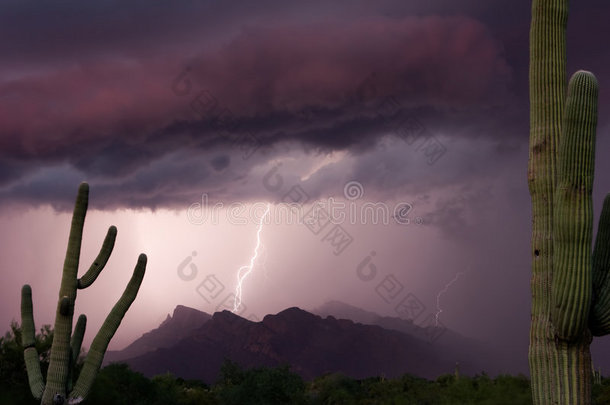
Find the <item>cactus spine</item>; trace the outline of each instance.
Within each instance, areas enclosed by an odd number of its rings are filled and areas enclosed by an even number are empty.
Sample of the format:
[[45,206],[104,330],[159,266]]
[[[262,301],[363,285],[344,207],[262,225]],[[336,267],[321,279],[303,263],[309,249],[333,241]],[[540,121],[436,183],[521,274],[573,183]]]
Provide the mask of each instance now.
[[578,71],[571,78],[566,92],[565,34],[568,12],[568,0],[533,0],[530,36],[530,133],[528,182],[532,203],[533,222],[531,252],[532,256],[532,310],[529,355],[533,400],[534,404],[589,404],[591,400],[591,366],[590,345],[593,335],[604,335],[610,333],[610,292],[607,275],[610,265],[610,195],[605,199],[594,249],[591,253],[593,227],[592,190],[594,167],[598,88],[596,78],[589,72]]
[[100,368],[107,347],[121,321],[137,294],[145,272],[147,259],[145,254],[140,255],[132,276],[124,292],[107,317],[92,343],[76,384],[72,386],[73,372],[80,350],[86,326],[86,315],[80,315],[72,334],[72,326],[77,289],[84,289],[92,284],[105,266],[114,246],[117,231],[116,227],[110,226],[99,254],[87,272],[81,278],[77,278],[83,229],[88,203],[89,188],[87,183],[82,183],[79,188],[72,219],[68,245],[64,266],[57,307],[50,361],[45,384],[41,371],[38,354],[34,344],[35,329],[33,316],[32,293],[29,285],[23,285],[21,306],[24,354],[31,392],[36,399],[40,399],[42,405],[78,404],[86,397]]

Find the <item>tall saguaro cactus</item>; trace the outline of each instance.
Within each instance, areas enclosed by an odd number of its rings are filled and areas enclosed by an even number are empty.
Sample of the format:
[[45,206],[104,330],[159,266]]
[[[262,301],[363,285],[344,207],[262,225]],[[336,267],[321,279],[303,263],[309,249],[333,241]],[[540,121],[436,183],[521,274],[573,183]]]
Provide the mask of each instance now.
[[87,396],[101,365],[107,347],[125,314],[136,297],[145,272],[147,258],[145,254],[140,255],[132,276],[124,292],[107,317],[92,343],[76,384],[72,386],[74,367],[79,354],[86,325],[86,316],[81,314],[72,334],[72,326],[77,289],[88,288],[96,279],[105,266],[113,249],[117,232],[116,227],[110,226],[99,254],[89,269],[81,278],[77,278],[83,229],[88,203],[89,188],[87,183],[82,183],[79,188],[72,220],[57,307],[50,361],[45,384],[41,371],[38,354],[34,344],[35,329],[33,315],[31,287],[27,285],[23,286],[21,303],[24,355],[31,392],[36,399],[40,399],[42,405],[78,404]]
[[591,366],[590,345],[592,337],[610,333],[610,293],[608,272],[610,268],[610,194],[604,201],[594,249],[592,250],[593,218],[592,195],[597,117],[597,81],[591,72],[579,71],[572,76],[566,89],[566,68],[565,35],[568,13],[568,0],[533,0],[530,39],[530,132],[528,182],[532,200],[533,226],[531,250],[532,258],[532,311],[529,354],[532,390],[534,404],[591,404]]

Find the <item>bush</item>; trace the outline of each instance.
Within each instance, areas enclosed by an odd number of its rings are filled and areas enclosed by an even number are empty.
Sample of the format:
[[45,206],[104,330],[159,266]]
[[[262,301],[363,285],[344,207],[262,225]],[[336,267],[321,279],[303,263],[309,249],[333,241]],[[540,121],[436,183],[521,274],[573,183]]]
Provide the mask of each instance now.
[[[9,404],[38,404],[39,401],[34,400],[31,394],[23,354],[23,348],[21,338],[21,327],[17,322],[11,322],[10,329],[3,337],[0,337],[0,405]],[[53,335],[50,325],[44,325],[35,336],[35,346],[39,354],[43,375],[46,375]]]
[[[337,373],[324,375],[306,384],[299,375],[292,372],[288,366],[272,368],[262,367],[244,370],[236,363],[226,360],[221,369],[218,383],[211,387],[197,380],[187,381],[169,374],[160,375],[149,379],[124,364],[112,364],[101,370],[84,405],[281,405],[285,404],[304,405],[385,405],[451,405],[455,404],[498,405],[509,405],[531,404],[530,382],[526,376],[501,375],[492,380],[484,373],[473,377],[463,376],[443,375],[432,381],[406,374],[400,378],[390,379],[379,377],[356,380]],[[21,328],[13,321],[10,331],[0,338],[0,405],[27,404],[38,405],[31,395],[26,374],[21,341]],[[41,366],[45,376],[53,334],[50,326],[44,326],[36,336],[36,346],[40,354]],[[610,379],[602,379],[602,384],[593,386],[593,404],[610,405]]]
[[224,405],[248,405],[289,404],[299,405],[307,403],[305,399],[305,385],[301,377],[290,371],[288,366],[276,368],[263,367],[243,370],[235,363],[226,360],[221,369],[221,376],[218,391],[218,395]]

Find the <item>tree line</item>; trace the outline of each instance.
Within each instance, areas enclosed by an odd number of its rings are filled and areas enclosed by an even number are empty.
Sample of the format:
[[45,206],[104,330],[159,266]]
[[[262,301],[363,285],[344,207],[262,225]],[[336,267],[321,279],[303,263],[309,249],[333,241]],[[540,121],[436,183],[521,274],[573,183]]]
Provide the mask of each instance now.
[[[508,405],[531,404],[530,380],[522,375],[515,376],[503,375],[491,378],[484,373],[472,377],[455,374],[442,375],[433,381],[407,374],[399,378],[387,379],[382,376],[358,380],[336,373],[327,374],[310,381],[305,381],[288,367],[262,367],[246,369],[227,359],[219,372],[218,382],[210,386],[200,381],[183,379],[169,374],[160,375],[150,378],[132,370],[125,364],[112,364],[102,369],[89,396],[82,404],[93,405],[263,405],[280,404],[303,405],[371,405],[375,404],[416,405],[471,404]],[[37,405],[30,393],[23,357],[20,326],[14,321],[4,337],[0,337],[0,405],[11,404]],[[48,356],[54,334],[50,326],[45,326],[36,334],[36,344],[43,369],[48,365]],[[594,385],[594,404],[610,404],[610,379],[601,379],[601,384]],[[80,372],[80,363],[75,372]]]

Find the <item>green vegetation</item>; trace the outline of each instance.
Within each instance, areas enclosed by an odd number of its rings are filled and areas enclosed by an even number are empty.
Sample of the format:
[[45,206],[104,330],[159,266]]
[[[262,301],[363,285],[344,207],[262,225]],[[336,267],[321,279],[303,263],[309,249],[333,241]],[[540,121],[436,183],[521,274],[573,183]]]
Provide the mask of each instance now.
[[[156,376],[151,379],[131,370],[124,364],[113,364],[101,369],[87,399],[81,402],[85,405],[269,405],[277,404],[304,405],[423,405],[466,404],[507,405],[531,404],[529,380],[523,376],[499,376],[491,379],[485,373],[472,377],[447,374],[431,381],[408,374],[396,379],[387,379],[380,377],[357,380],[338,374],[328,374],[306,382],[286,366],[274,368],[262,367],[245,370],[233,362],[225,361],[220,371],[218,381],[211,387],[199,381],[188,381],[168,374]],[[0,405],[29,404],[36,405],[37,401],[31,398],[23,355],[22,332],[18,324],[13,323],[10,330],[0,341]],[[35,337],[35,345],[40,355],[40,363],[43,371],[48,365],[53,333],[49,326],[44,326]],[[595,404],[610,404],[610,379],[601,379],[601,384],[594,386]],[[79,361],[75,370],[76,377],[81,370],[83,363]]]
[[43,377],[40,352],[36,346],[31,286],[25,284],[22,289],[21,312],[23,329],[20,338],[28,376],[29,386],[33,397],[41,401],[42,405],[61,405],[65,403],[78,404],[88,395],[101,365],[108,345],[139,290],[145,271],[147,259],[145,254],[140,255],[131,279],[124,292],[107,317],[94,339],[75,384],[73,385],[77,371],[77,363],[86,326],[86,315],[80,315],[73,332],[73,318],[77,290],[89,287],[96,279],[105,266],[113,249],[117,232],[116,227],[110,226],[98,256],[85,274],[78,279],[78,271],[84,222],[88,205],[89,187],[87,183],[82,183],[79,188],[74,209],[63,271],[55,320],[54,335],[46,368],[46,383]]
[[[0,337],[0,405],[19,404],[37,404],[40,402],[32,399],[30,392],[23,354],[22,335],[22,328],[15,322],[13,322],[4,337]],[[35,336],[34,346],[40,355],[40,365],[43,372],[46,372],[48,367],[50,350],[53,338],[53,334],[50,325],[45,325],[41,329]]]

